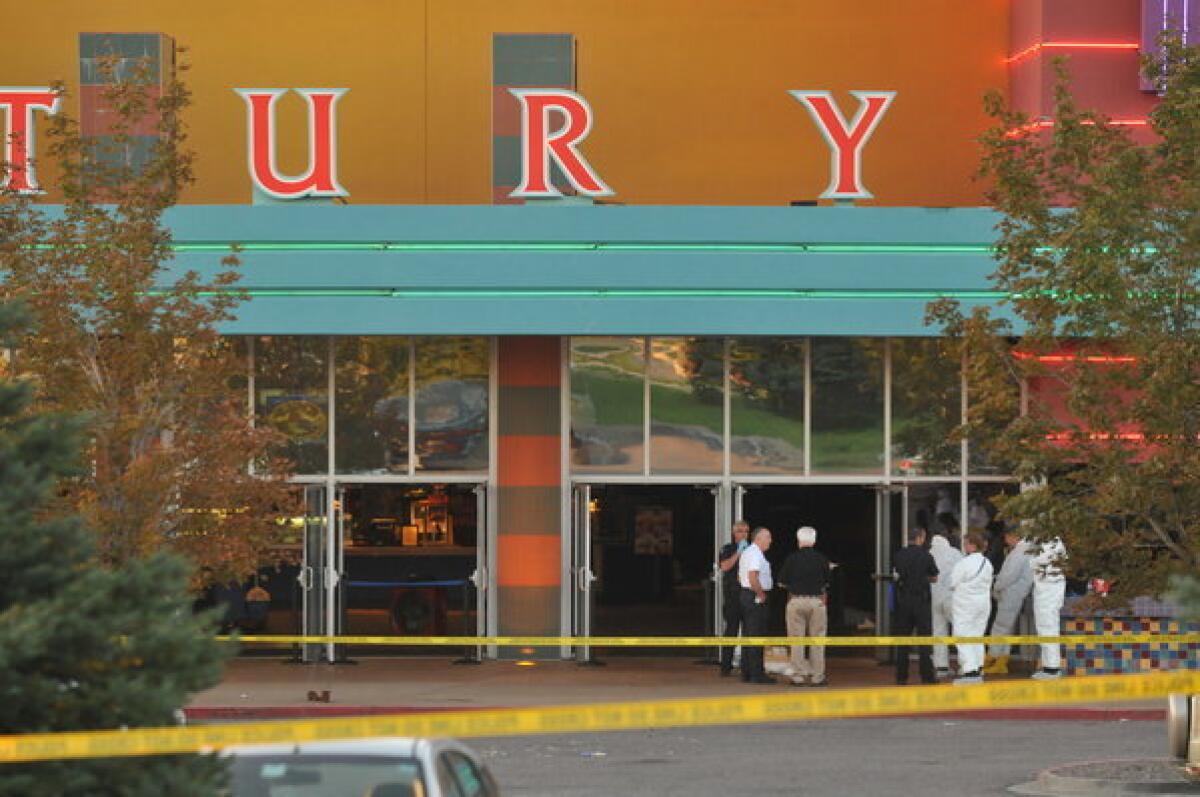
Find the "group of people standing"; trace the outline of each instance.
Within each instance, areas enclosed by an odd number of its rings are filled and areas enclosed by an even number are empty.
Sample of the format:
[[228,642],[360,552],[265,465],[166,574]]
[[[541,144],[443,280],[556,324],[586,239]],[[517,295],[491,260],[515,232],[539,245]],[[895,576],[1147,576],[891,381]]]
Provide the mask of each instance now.
[[[937,636],[984,637],[995,600],[996,608],[990,634],[999,638],[1013,634],[1026,599],[1032,594],[1034,622],[1038,636],[1058,636],[1060,612],[1065,598],[1065,578],[1061,565],[1068,555],[1060,539],[1033,544],[1011,529],[1004,534],[1008,552],[998,574],[985,554],[987,544],[982,534],[971,532],[963,539],[961,552],[942,534],[930,538],[921,526],[913,531],[910,544],[896,553],[892,575],[896,601],[894,631],[897,636]],[[808,525],[797,530],[798,550],[788,556],[776,582],[765,554],[772,542],[770,529],[759,527],[751,534],[749,525],[741,520],[733,525],[733,540],[719,552],[718,565],[724,576],[724,636],[766,636],[769,627],[768,596],[776,585],[789,593],[785,617],[788,637],[823,637],[827,630],[827,590],[834,565],[815,548],[817,531]],[[984,674],[1007,673],[1011,646],[1002,642],[992,645],[986,656],[983,644],[956,644],[959,672],[954,684],[982,683]],[[792,646],[792,685],[826,685],[824,646]],[[917,646],[921,682],[931,684],[950,677],[949,652],[946,645]],[[743,647],[741,677],[749,683],[777,683],[765,673],[762,647]],[[1062,658],[1059,644],[1042,644],[1040,668],[1031,677],[1041,680],[1062,677]],[[895,649],[895,682],[907,684],[910,664],[910,647],[901,645]],[[733,674],[733,647],[724,646],[720,660],[722,677]]]
[[[909,545],[896,554],[894,565],[897,610],[896,635],[981,637],[988,633],[988,623],[995,598],[996,610],[989,635],[1001,638],[1014,634],[1024,603],[1032,592],[1035,630],[1039,636],[1059,636],[1061,611],[1065,597],[1065,576],[1060,565],[1067,557],[1065,546],[1058,538],[1034,545],[1011,529],[1004,536],[1008,551],[998,575],[985,553],[987,545],[982,533],[968,533],[961,553],[943,535],[935,535],[926,549],[926,529],[917,528]],[[1010,645],[998,641],[986,656],[983,644],[957,644],[959,671],[955,684],[981,683],[985,674],[1008,673]],[[946,645],[918,647],[921,680],[926,683],[936,683],[939,677],[949,677],[949,657]],[[1057,644],[1042,644],[1040,668],[1031,677],[1042,681],[1062,676],[1061,646]],[[910,659],[908,647],[896,648],[896,683],[906,684]]]
[[[788,636],[822,637],[827,633],[827,593],[833,564],[815,548],[818,533],[811,526],[802,527],[796,531],[798,549],[785,560],[776,583],[765,554],[772,544],[771,530],[759,526],[751,536],[749,524],[739,520],[733,527],[733,541],[723,547],[719,554],[718,565],[724,574],[724,606],[725,636],[763,636],[769,628],[768,599],[771,590],[777,586],[787,591],[788,597],[785,614]],[[827,684],[825,669],[825,648],[821,646],[793,646],[791,653],[791,684],[798,686],[823,686]],[[741,664],[742,680],[751,683],[777,683],[766,673],[762,647],[747,646],[743,648]],[[721,657],[721,676],[731,676],[733,667],[733,647],[724,646]]]

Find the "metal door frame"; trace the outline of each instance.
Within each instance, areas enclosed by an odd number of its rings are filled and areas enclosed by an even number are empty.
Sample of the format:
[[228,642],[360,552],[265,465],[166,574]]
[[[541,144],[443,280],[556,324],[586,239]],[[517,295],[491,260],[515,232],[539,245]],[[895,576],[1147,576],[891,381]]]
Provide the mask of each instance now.
[[[301,548],[301,565],[296,577],[300,588],[300,604],[299,609],[301,635],[318,636],[326,634],[328,616],[324,609],[324,586],[326,555],[328,551],[329,519],[326,488],[324,484],[310,484],[302,486],[304,517],[304,531]],[[301,643],[299,653],[300,661],[304,663],[318,663],[321,658],[322,645]]]

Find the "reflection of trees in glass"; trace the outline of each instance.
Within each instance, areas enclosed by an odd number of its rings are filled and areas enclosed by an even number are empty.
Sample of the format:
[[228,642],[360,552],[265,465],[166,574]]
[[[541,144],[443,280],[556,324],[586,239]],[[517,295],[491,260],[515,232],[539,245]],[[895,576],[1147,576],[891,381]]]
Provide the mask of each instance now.
[[283,434],[289,441],[278,454],[293,461],[296,473],[323,473],[327,471],[328,383],[327,359],[329,338],[308,336],[274,336],[257,338],[255,345],[255,409],[257,420]]
[[409,390],[408,371],[409,339],[386,337],[347,337],[338,340],[336,354],[336,418],[335,455],[338,471],[350,473],[377,472],[406,472],[408,464],[408,442]]
[[812,467],[815,472],[877,472],[882,470],[884,405],[882,383],[883,340],[868,338],[813,338],[811,342],[812,408]]
[[892,427],[893,467],[896,472],[919,474],[954,474],[961,470],[960,444],[953,434],[961,423],[961,368],[957,356],[944,341],[936,338],[921,339],[906,338],[891,340],[893,422]]
[[635,452],[643,443],[643,419],[645,359],[645,340],[641,338],[607,337],[572,338],[570,361],[570,397],[572,465],[597,470],[629,472],[640,470],[640,458]]
[[792,338],[743,338],[736,341],[731,352],[731,387],[734,398],[742,397],[750,400],[764,410],[775,415],[795,417],[803,421],[805,378],[804,339]]
[[731,466],[736,472],[802,472],[804,468],[804,409],[806,340],[802,338],[755,337],[736,339],[730,348]]
[[657,472],[700,473],[720,472],[724,439],[723,389],[724,375],[724,340],[719,338],[653,338],[649,373],[651,400],[651,436],[650,453],[651,469]]
[[724,362],[724,338],[686,338],[679,340],[679,344],[675,349],[674,363],[679,375],[688,382],[692,394],[699,403],[721,407],[723,404]]

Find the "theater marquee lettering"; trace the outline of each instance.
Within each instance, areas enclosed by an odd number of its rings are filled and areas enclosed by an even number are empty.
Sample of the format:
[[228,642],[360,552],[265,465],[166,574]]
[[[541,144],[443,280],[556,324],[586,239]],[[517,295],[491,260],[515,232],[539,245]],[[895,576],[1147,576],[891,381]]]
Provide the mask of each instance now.
[[[247,169],[256,189],[276,199],[350,196],[337,178],[337,104],[348,88],[234,88],[244,102],[247,116]],[[594,125],[595,114],[583,95],[563,89],[511,89],[521,109],[521,181],[509,196],[522,199],[555,198],[563,195],[551,180],[551,165],[557,166],[578,194],[594,198],[615,194],[579,149]],[[863,181],[862,160],[864,149],[895,97],[896,91],[851,91],[858,104],[849,122],[829,90],[794,90],[787,92],[804,106],[824,138],[830,153],[830,182],[820,198],[838,200],[872,198]],[[19,193],[41,193],[34,169],[35,136],[34,113],[57,114],[61,98],[49,87],[0,87],[0,106],[6,117],[3,159],[9,166],[4,186]],[[276,141],[275,107],[279,99],[293,89],[306,102],[308,157],[307,169],[300,175],[281,175],[275,161]]]

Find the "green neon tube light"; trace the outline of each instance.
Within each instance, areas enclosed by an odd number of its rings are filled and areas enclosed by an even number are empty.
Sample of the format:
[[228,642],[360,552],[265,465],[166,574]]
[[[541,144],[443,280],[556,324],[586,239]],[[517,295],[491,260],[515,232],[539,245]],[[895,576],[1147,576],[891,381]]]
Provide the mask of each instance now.
[[[694,289],[659,288],[611,289],[604,288],[558,289],[501,289],[421,288],[413,289],[379,288],[249,288],[240,290],[247,296],[262,298],[377,298],[406,299],[522,299],[553,298],[576,299],[699,298],[737,299],[744,298],[818,300],[896,300],[900,299],[930,301],[943,298],[994,301],[1009,297],[1004,292],[980,290],[938,291],[811,289],[738,289],[734,288]],[[209,296],[239,291],[235,286],[228,291],[203,291],[200,295]]]
[[178,241],[172,245],[176,252],[279,251],[348,251],[445,252],[588,252],[611,251],[668,252],[735,252],[843,254],[992,254],[993,248],[986,244],[834,243],[697,243],[675,242],[620,243],[598,242],[435,242],[348,241],[212,242]]

